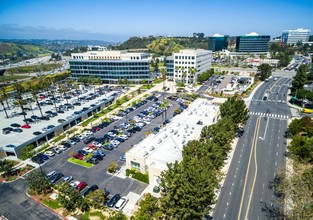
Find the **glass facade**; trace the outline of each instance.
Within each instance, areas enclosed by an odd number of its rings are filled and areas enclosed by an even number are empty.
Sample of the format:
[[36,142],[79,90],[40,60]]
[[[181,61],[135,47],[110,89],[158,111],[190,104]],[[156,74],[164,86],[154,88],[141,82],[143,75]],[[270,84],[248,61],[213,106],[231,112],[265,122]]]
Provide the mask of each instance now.
[[209,37],[208,44],[208,49],[214,51],[212,52],[226,50],[228,49],[228,46],[229,36],[222,36],[220,37]]
[[236,52],[268,52],[268,48],[270,39],[270,36],[264,36],[266,35],[262,36],[240,36],[236,38]]
[[86,77],[90,76],[94,77],[98,77],[105,83],[117,83],[119,79],[127,79],[135,83],[138,83],[143,80],[151,81],[151,75],[149,69],[149,60],[70,60],[69,62],[73,78]]
[[173,58],[167,58],[166,60],[166,64],[167,76],[171,78],[171,80],[174,76],[174,62]]

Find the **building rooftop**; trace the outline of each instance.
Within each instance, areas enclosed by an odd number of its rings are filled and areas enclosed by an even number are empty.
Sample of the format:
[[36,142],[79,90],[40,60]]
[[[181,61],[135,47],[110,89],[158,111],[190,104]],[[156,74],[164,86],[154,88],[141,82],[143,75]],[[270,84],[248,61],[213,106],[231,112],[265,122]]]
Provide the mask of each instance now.
[[204,126],[212,124],[216,122],[219,108],[211,102],[205,99],[200,98],[192,102],[187,109],[180,114],[174,117],[171,122],[164,127],[156,134],[151,134],[142,141],[133,147],[128,153],[138,157],[145,157],[147,166],[156,166],[163,169],[167,169],[167,163],[171,163],[175,161],[180,161],[182,158],[182,153],[183,147],[188,141],[200,138],[201,131]]

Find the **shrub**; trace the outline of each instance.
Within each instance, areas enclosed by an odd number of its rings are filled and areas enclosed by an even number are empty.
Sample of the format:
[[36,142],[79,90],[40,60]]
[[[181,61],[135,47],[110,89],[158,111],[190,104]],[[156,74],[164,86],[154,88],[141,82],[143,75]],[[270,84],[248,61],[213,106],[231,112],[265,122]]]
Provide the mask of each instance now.
[[93,166],[93,165],[87,162],[74,158],[69,158],[68,161],[69,162],[79,165],[83,166],[87,168],[89,168]]
[[110,173],[114,173],[117,169],[118,168],[118,164],[112,161],[108,166],[107,171]]
[[132,178],[136,179],[142,182],[146,182],[145,183],[149,184],[149,175],[147,174],[143,174],[140,172],[136,170],[134,170],[126,169],[126,174],[128,177],[131,173],[132,177]]

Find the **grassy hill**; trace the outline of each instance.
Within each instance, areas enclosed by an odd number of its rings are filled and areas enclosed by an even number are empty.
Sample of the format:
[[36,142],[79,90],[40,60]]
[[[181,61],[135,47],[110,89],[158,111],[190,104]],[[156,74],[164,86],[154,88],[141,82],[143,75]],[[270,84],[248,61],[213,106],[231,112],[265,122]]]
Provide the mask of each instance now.
[[0,42],[0,60],[5,60],[8,62],[19,62],[23,60],[30,59],[44,54],[48,54],[52,52],[51,51],[41,46],[28,44],[24,44],[6,43]]
[[117,46],[113,46],[112,49],[120,50],[131,49],[149,49],[149,52],[155,53],[161,55],[165,55],[167,56],[182,49],[187,48],[191,48],[208,49],[208,39],[204,37],[200,37],[197,33],[192,37],[156,37],[152,36],[144,37],[132,37],[128,39],[128,40]]

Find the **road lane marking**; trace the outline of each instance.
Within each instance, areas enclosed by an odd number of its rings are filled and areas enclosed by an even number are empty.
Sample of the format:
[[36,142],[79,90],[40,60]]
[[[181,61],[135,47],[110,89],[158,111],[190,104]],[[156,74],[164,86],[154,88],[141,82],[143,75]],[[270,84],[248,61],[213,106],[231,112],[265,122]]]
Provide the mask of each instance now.
[[[243,203],[245,192],[248,177],[251,161],[252,155],[254,150],[255,142],[258,138],[258,130],[260,125],[260,121],[261,117],[258,117],[257,120],[254,133],[252,147],[251,147],[249,159],[247,168],[246,173],[246,175],[243,190],[240,205],[238,216],[238,218],[236,219],[240,220],[241,214]],[[248,213],[248,208],[247,211]],[[256,172],[254,173],[256,174]],[[254,176],[256,177],[256,175]],[[257,166],[256,167],[257,169]]]

